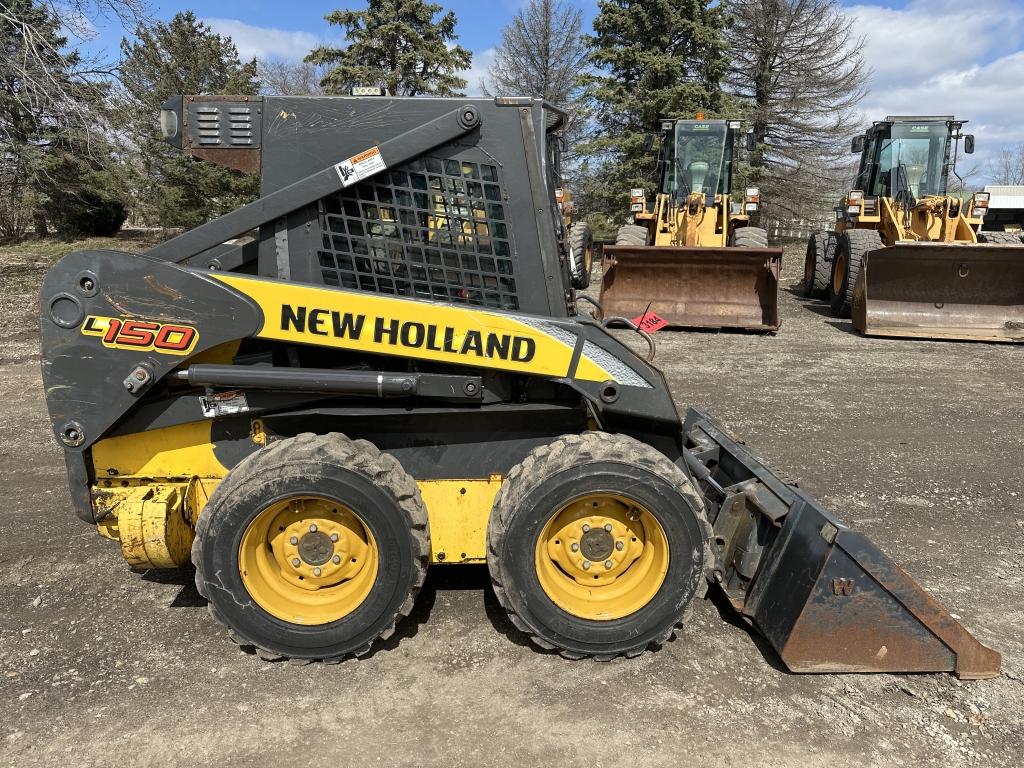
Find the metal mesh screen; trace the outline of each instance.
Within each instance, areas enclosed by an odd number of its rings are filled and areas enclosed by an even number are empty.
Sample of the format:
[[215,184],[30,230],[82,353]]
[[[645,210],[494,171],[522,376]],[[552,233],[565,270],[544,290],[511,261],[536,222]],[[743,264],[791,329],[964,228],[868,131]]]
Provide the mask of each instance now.
[[322,241],[318,257],[325,284],[366,291],[507,309],[520,308],[502,185],[497,165],[425,156],[320,200],[319,213]]

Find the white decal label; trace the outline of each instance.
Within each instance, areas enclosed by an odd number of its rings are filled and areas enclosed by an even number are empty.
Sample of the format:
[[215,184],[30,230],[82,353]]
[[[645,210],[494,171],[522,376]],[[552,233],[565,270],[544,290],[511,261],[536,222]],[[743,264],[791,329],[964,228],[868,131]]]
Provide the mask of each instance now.
[[343,184],[346,187],[383,170],[387,167],[382,157],[378,147],[374,147],[342,161],[335,166]]
[[204,417],[209,418],[215,418],[245,412],[249,409],[244,392],[237,390],[203,396],[199,398]]

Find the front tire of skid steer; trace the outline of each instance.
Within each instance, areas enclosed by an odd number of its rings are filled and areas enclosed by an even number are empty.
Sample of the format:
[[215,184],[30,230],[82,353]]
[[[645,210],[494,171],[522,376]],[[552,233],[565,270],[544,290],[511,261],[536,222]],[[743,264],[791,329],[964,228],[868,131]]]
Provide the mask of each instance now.
[[706,570],[714,562],[709,543],[711,534],[702,502],[682,471],[660,452],[628,436],[593,432],[565,436],[535,450],[509,473],[496,498],[488,526],[488,564],[496,596],[515,625],[543,649],[557,649],[564,657],[609,660],[619,655],[636,656],[667,641],[683,623],[693,599],[706,594]]
[[298,664],[314,660],[339,661],[348,654],[364,655],[376,640],[390,637],[398,619],[409,614],[425,576],[430,547],[426,512],[415,483],[395,459],[364,440],[353,441],[340,434],[304,434],[270,444],[237,465],[219,486],[199,518],[192,553],[198,591],[209,601],[210,613],[229,629],[232,639],[266,659],[288,658]]

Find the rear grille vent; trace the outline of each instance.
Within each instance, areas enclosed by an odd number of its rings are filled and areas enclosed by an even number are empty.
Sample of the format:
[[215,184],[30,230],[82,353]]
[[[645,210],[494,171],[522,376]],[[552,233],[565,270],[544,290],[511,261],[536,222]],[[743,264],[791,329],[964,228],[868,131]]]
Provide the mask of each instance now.
[[193,102],[189,109],[190,126],[189,135],[192,147],[251,147],[258,146],[258,132],[254,122],[254,108],[251,104],[235,102]]

